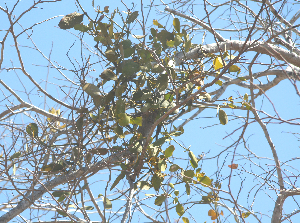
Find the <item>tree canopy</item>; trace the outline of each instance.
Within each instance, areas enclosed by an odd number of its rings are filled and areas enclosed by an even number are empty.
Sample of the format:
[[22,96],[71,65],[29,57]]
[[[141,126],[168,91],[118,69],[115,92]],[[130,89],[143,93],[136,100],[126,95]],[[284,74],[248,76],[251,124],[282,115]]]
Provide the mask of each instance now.
[[106,3],[99,1],[62,1],[58,0],[20,1],[16,0],[0,3],[0,14],[3,21],[0,36],[0,68],[1,100],[0,123],[1,129],[0,156],[1,174],[0,189],[1,197],[0,222],[185,222],[292,222],[298,218],[300,189],[298,181],[299,173],[299,90],[300,58],[299,41],[300,11],[298,2],[260,0],[256,1],[223,1],[215,3],[207,1],[113,1]]

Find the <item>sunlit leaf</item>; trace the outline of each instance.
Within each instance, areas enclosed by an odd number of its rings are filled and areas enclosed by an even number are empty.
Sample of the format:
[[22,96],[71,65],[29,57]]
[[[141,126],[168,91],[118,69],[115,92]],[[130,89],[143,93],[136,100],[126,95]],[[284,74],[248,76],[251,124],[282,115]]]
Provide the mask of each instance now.
[[130,124],[135,124],[141,126],[142,126],[142,117],[137,117],[135,118],[131,118],[130,120]]
[[187,183],[185,184],[186,190],[187,195],[190,195],[190,187],[189,183]]
[[153,20],[153,25],[158,26],[158,28],[164,28],[164,26],[160,24],[157,20]]
[[126,126],[130,124],[130,116],[129,116],[125,113],[121,113],[119,114],[118,115],[118,124],[121,126]]
[[226,64],[224,61],[225,64],[223,64],[223,62],[221,58],[222,57],[216,57],[213,62],[214,68],[216,70],[217,70],[224,67],[225,65],[226,67]]
[[164,153],[166,158],[171,157],[172,156],[175,149],[176,148],[172,145],[170,145],[165,151]]
[[183,222],[185,223],[189,223],[189,219],[186,217],[182,217]]
[[173,25],[175,30],[179,33],[180,33],[180,22],[178,18],[174,18],[173,21]]
[[214,83],[220,86],[222,86],[223,82],[220,80],[218,80]]
[[181,168],[176,164],[172,164],[169,169],[170,172],[174,172],[178,170],[179,169]]
[[185,211],[184,212],[184,208],[179,202],[176,206],[176,211],[179,216],[182,216],[183,215]]
[[104,208],[107,209],[112,209],[112,204],[110,200],[106,197],[103,199]]
[[190,158],[190,162],[193,168],[197,168],[198,166],[198,160],[195,155],[194,155],[192,151],[191,152],[190,150],[188,154]]
[[242,213],[242,218],[246,218],[250,216],[251,213],[249,212],[245,212],[247,213]]
[[211,216],[211,220],[213,220],[217,219],[217,213],[212,209],[211,208],[208,212],[208,216]]
[[245,81],[248,80],[244,77],[238,77],[238,79],[240,79],[241,81]]

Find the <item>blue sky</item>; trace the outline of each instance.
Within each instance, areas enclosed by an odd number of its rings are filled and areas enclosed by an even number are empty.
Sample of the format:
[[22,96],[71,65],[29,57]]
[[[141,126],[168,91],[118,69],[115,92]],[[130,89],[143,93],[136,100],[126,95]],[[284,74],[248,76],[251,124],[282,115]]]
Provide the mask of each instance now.
[[[55,3],[46,3],[26,15],[19,22],[24,28],[53,17],[57,17],[35,27],[27,32],[35,42],[36,46],[48,57],[50,56],[56,66],[62,66],[69,69],[74,69],[65,52],[69,52],[72,63],[81,62],[80,41],[74,36],[80,33],[74,30],[60,30],[57,25],[62,16],[75,11],[82,12],[71,1],[62,1]],[[225,126],[219,124],[216,109],[206,109],[201,115],[184,127],[185,133],[177,139],[187,147],[190,146],[195,155],[205,154],[202,169],[210,178],[215,178],[217,167],[223,168],[221,179],[226,179],[230,173],[228,166],[231,162],[233,148],[228,149],[217,159],[208,159],[218,154],[237,139],[242,130],[238,130],[231,136],[224,139],[225,136],[235,130],[242,123],[241,119],[232,120]],[[241,168],[235,172],[234,180],[231,184],[234,194],[238,192],[242,181],[243,191],[239,198],[240,203],[247,206],[259,185],[258,179],[246,171],[262,174],[256,164],[272,170],[275,163],[267,159],[272,157],[271,151],[261,129],[256,122],[249,126],[245,136],[247,140],[247,146],[261,159],[251,158],[252,162],[245,160],[252,156],[244,149],[244,145],[238,145],[235,161]],[[43,88],[47,86],[47,91],[62,100],[65,96],[59,85],[68,84],[57,70],[48,68],[48,61],[43,59],[40,53],[28,46],[34,47],[29,39],[24,35],[18,39],[26,70]],[[299,140],[289,132],[299,133],[298,125],[274,124],[270,123],[267,126],[272,139],[276,147],[278,155],[281,161],[286,161],[299,156]],[[48,99],[45,107],[43,97],[23,74],[18,72],[1,70],[0,77],[7,85],[16,90],[24,100],[47,110],[53,107],[65,110],[49,99]],[[282,118],[286,119],[299,117],[299,97],[295,95],[295,90],[289,80],[285,80],[273,89],[267,91],[267,95],[275,106],[277,111]],[[273,201],[266,194],[272,194],[274,199],[275,192],[270,193],[270,189],[266,185],[264,193],[261,190],[256,199],[261,201],[255,203],[253,209],[270,215],[274,205]],[[11,61],[15,61],[13,66],[17,67],[21,66],[15,62],[17,55],[12,46],[11,38],[6,44],[3,67],[7,68],[12,66]],[[210,221],[207,215],[208,206],[201,205],[189,210],[198,222]],[[275,115],[272,105],[264,95],[257,99],[256,106],[271,115]],[[231,96],[238,97],[250,91],[238,87],[230,86],[222,97],[223,100]],[[104,3],[100,1],[95,1],[95,5],[100,4],[101,10],[108,4],[111,11],[117,7],[123,12],[126,8],[118,1],[111,1]],[[89,80],[95,79],[104,70],[104,62],[103,66],[99,65],[95,66],[96,70],[90,73]],[[29,6],[33,1],[21,1],[15,11],[17,15]],[[247,111],[226,110],[230,120],[236,115],[245,117]],[[91,17],[95,16],[90,1],[82,1],[83,7]],[[202,9],[202,5],[194,6],[194,15],[201,19],[206,14]],[[102,189],[106,184],[105,180],[92,184],[91,188],[103,193]],[[298,174],[299,162],[293,161],[286,169]],[[183,152],[180,147],[176,145],[175,156],[188,159],[187,153]],[[202,31],[193,37],[193,43],[201,44],[202,39]],[[292,201],[288,201],[285,205],[287,212],[291,211],[296,208]],[[228,21],[218,20],[212,24],[221,29]],[[238,39],[236,34],[225,32],[220,32],[226,38]],[[154,12],[150,14],[148,24],[151,25],[153,19],[162,17]],[[92,39],[85,34],[83,38],[94,51]],[[64,71],[65,75],[70,79],[78,82],[73,73]],[[30,120],[26,117],[10,118],[25,123]],[[204,43],[213,43],[214,39],[208,33]],[[6,20],[0,26],[1,30],[8,29]],[[10,10],[14,1],[4,1]],[[1,105],[1,110],[5,109],[5,103],[0,95]],[[173,209],[171,219],[179,218]],[[30,91],[29,98],[24,92],[24,88]],[[109,174],[104,171],[95,176],[101,178],[102,174]],[[254,73],[260,70],[259,66],[254,66]],[[139,26],[135,24],[134,28],[140,34]],[[131,1],[126,1],[128,8],[132,6]],[[10,96],[10,100],[18,104],[17,100]],[[201,198],[191,197],[191,200],[201,200]],[[153,205],[154,199],[148,201],[149,205]],[[83,23],[87,24],[89,20],[85,17]],[[215,90],[219,86],[212,86],[210,90]],[[135,10],[139,11],[141,6],[137,5]],[[6,198],[1,194],[0,202]],[[4,14],[0,11],[0,17],[5,18]],[[167,22],[167,16],[160,23]],[[92,60],[96,61],[98,57],[92,56]],[[264,61],[266,57],[261,56],[260,61]],[[5,32],[0,32],[1,40]],[[181,120],[177,120],[175,125],[179,125]],[[197,217],[199,213],[198,209],[201,209],[201,216]],[[15,30],[20,33],[22,27]],[[186,119],[190,115],[186,115],[181,118]],[[246,70],[241,73],[247,75]],[[89,56],[86,50],[84,55]],[[68,87],[61,88],[67,91]],[[226,184],[223,189],[228,189]],[[95,220],[100,220],[94,215]],[[253,220],[249,217],[249,223]],[[0,6],[5,7],[2,2]],[[159,5],[160,10],[164,8]]]

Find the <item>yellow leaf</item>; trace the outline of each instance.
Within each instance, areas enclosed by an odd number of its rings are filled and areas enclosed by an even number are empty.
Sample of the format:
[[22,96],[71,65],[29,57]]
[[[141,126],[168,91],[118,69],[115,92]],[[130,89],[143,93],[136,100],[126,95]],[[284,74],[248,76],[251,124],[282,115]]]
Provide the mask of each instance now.
[[223,62],[221,58],[222,57],[218,57],[216,58],[215,58],[213,63],[215,71],[216,70],[217,70],[227,65],[226,64],[224,61],[225,64],[223,64]]
[[231,164],[233,165],[228,165],[229,168],[233,169],[237,169],[238,168],[238,164]]
[[208,216],[211,216],[211,220],[213,220],[217,219],[217,213],[212,209],[211,208],[208,212]]

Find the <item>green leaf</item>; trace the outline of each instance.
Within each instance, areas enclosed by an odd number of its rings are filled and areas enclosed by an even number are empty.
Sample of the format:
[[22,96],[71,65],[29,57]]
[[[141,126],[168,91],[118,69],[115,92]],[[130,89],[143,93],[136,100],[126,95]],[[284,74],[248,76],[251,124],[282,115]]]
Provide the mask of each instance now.
[[161,206],[164,201],[166,200],[166,196],[164,195],[160,195],[162,196],[158,196],[155,200],[154,204],[158,206]]
[[126,126],[130,124],[130,116],[129,116],[125,113],[121,113],[119,114],[118,115],[118,120],[117,120],[119,125],[122,126]]
[[166,42],[167,46],[170,47],[174,47],[175,43],[175,41],[171,40],[170,40]]
[[176,206],[176,211],[179,216],[182,216],[183,215],[185,211],[184,212],[184,208],[179,202]]
[[187,183],[185,184],[186,190],[187,195],[190,195],[190,187],[189,183]]
[[26,128],[26,132],[30,135],[35,138],[36,137],[38,136],[38,127],[36,123],[32,123],[28,124]]
[[135,124],[141,126],[142,126],[142,117],[135,117],[137,118],[133,118],[130,120],[130,124]]
[[63,17],[60,21],[58,25],[61,29],[68,29],[73,28],[76,24],[80,24],[83,20],[83,18],[84,14],[81,14],[77,12],[73,12],[75,13],[71,13]]
[[169,183],[169,186],[173,189],[175,189],[174,185],[172,184],[174,183]]
[[191,47],[191,40],[189,40],[185,42],[185,52],[188,52]]
[[78,131],[80,132],[82,130],[83,124],[83,116],[81,116],[76,122],[76,126]]
[[153,186],[156,191],[160,191],[159,190],[161,186],[162,181],[163,183],[163,177],[161,177],[156,174],[154,174],[151,181]]
[[112,80],[116,81],[117,79],[117,77],[115,73],[110,69],[106,69],[101,73],[100,77],[105,80]]
[[87,83],[83,85],[83,90],[89,95],[93,97],[98,96],[100,96],[101,95],[100,90],[98,87],[93,84]]
[[189,154],[191,166],[194,168],[197,168],[198,166],[198,160],[195,156],[192,151],[189,151],[188,156]]
[[125,102],[124,100],[120,98],[120,100],[119,98],[116,102],[116,115],[123,113],[125,113]]
[[131,13],[128,17],[126,22],[129,23],[135,22],[133,21],[138,17],[139,13],[138,11],[135,11]]
[[220,109],[219,112],[219,118],[220,122],[222,125],[226,125],[228,123],[228,119],[227,115],[224,110]]
[[157,84],[158,84],[157,88],[159,92],[161,92],[167,89],[168,85],[168,74],[160,74],[157,80]]
[[89,27],[82,24],[76,24],[74,27],[74,29],[82,32],[86,32],[91,29]]
[[17,158],[19,158],[21,156],[21,152],[15,152],[10,158],[10,160]]
[[211,179],[209,177],[205,176],[203,177],[201,177],[197,180],[200,182],[206,185],[210,186],[211,184]]
[[106,197],[105,198],[103,201],[104,207],[106,209],[112,209],[112,204],[110,200]]
[[92,206],[85,206],[85,210],[93,210],[95,208]]
[[131,40],[127,39],[125,40],[123,40],[122,43],[124,49],[130,48],[132,43]]
[[174,191],[175,196],[178,196],[179,195],[179,191],[177,190]]
[[127,76],[129,76],[133,75],[140,70],[139,64],[131,60],[126,60],[124,61],[123,62],[122,73]]
[[59,199],[56,200],[59,202],[61,202],[66,198],[63,194],[60,198],[59,196]]
[[238,77],[238,79],[240,79],[241,81],[245,81],[248,80],[244,77]]
[[176,164],[172,164],[169,169],[170,172],[174,172],[178,170],[179,169],[181,168]]
[[165,151],[164,153],[166,158],[171,157],[172,156],[175,149],[176,148],[172,145],[170,145]]
[[163,138],[160,138],[153,143],[153,146],[158,146],[158,147],[164,144],[167,138],[165,137],[161,137]]
[[174,28],[179,34],[180,32],[180,22],[178,18],[174,18],[173,23]]
[[57,213],[65,217],[68,216],[65,211],[57,210]]
[[184,171],[184,176],[190,177],[189,178],[183,177],[183,181],[188,182],[192,182],[192,179],[190,179],[194,177],[194,171],[192,170],[188,170]]
[[125,171],[122,171],[120,174],[115,180],[110,189],[111,190],[118,184],[120,180],[122,180],[125,176]]
[[238,74],[241,70],[241,68],[236,65],[232,65],[231,67],[230,65],[229,72],[238,72]]
[[56,191],[55,191],[51,194],[55,197],[60,197],[64,195],[68,196],[69,195],[72,193],[68,191],[58,190]]
[[164,172],[166,170],[167,166],[166,161],[162,159],[160,159],[158,163],[158,167],[161,172]]
[[182,217],[183,222],[185,223],[189,223],[189,219],[186,217]]
[[111,50],[107,50],[105,53],[105,55],[108,61],[112,62],[116,62],[116,61],[118,58],[118,56],[115,51],[110,49]]
[[174,41],[174,46],[176,46],[176,47],[180,45],[183,41],[181,36],[180,35],[176,35]]

